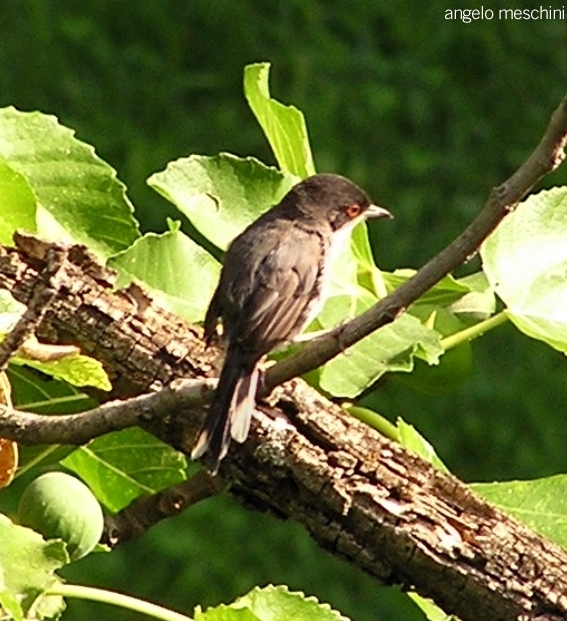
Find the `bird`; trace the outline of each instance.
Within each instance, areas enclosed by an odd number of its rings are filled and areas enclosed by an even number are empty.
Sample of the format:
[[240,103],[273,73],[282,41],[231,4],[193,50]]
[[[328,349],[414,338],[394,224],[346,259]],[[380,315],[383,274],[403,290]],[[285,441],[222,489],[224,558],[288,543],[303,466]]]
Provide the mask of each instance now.
[[324,290],[329,278],[329,267],[345,238],[359,221],[372,217],[393,217],[388,210],[373,204],[367,193],[347,178],[334,174],[323,173],[310,176],[293,186],[279,203],[264,213],[231,242],[225,255],[220,277],[204,318],[204,338],[207,346],[217,339],[217,323],[222,319],[225,356],[216,389],[191,454],[193,461],[202,458],[209,471],[215,476],[232,440],[241,443],[246,440],[255,403],[259,377],[259,362],[269,352],[293,340],[315,317],[323,304]]

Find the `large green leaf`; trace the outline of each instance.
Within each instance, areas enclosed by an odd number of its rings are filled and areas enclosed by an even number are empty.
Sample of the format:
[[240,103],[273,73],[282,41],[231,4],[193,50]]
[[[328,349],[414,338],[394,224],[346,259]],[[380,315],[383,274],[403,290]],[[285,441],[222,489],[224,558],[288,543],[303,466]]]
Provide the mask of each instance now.
[[55,117],[36,112],[24,113],[10,107],[0,110],[0,155],[10,167],[25,179],[38,201],[37,230],[43,237],[54,240],[84,243],[103,259],[129,246],[138,235],[137,224],[132,215],[132,207],[126,196],[124,185],[116,179],[116,172],[98,157],[91,146],[76,139],[72,130],[58,124]]
[[479,483],[470,485],[474,490],[489,501],[497,505],[539,533],[567,549],[567,475],[563,474],[529,481],[514,481],[499,483]]
[[239,158],[233,155],[225,153],[213,157],[194,155],[169,163],[165,170],[151,176],[148,180],[148,184],[170,201],[188,218],[199,232],[218,248],[223,249],[249,224],[261,214],[277,203],[296,181],[289,175],[285,175],[276,169],[266,166],[254,158]]
[[509,316],[515,325],[527,335],[545,342],[560,351],[567,352],[567,187],[543,191],[529,197],[510,214],[484,243],[481,250],[484,270],[492,287],[506,305]]
[[184,456],[140,429],[134,428],[105,435],[76,450],[60,463],[73,471],[86,481],[98,500],[113,512],[120,510],[141,494],[151,494],[185,479],[186,460]]
[[25,178],[9,166],[4,160],[0,158],[0,243],[11,246],[13,233],[19,229],[35,233],[36,227],[36,199],[30,187]]
[[304,178],[314,174],[315,170],[308,137],[306,124],[302,112],[292,106],[285,106],[270,96],[269,87],[269,79],[270,63],[260,63],[247,66],[244,72],[244,92],[250,106],[265,134],[282,171],[287,172],[299,178]]
[[126,251],[110,259],[109,265],[118,270],[120,276],[117,285],[124,288],[133,280],[143,283],[155,299],[159,300],[165,307],[191,322],[202,320],[213,291],[221,266],[210,254],[179,230],[177,225],[173,224],[171,230],[161,235],[150,233],[139,239]]

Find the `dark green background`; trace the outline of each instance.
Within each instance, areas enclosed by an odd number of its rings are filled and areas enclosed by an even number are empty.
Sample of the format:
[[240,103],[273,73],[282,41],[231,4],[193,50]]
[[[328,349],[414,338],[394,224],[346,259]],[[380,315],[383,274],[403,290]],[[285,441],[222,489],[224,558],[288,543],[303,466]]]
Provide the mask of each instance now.
[[[247,62],[272,61],[272,93],[283,102],[295,104],[305,113],[318,169],[348,175],[397,215],[394,222],[372,233],[379,264],[386,269],[419,265],[455,236],[481,207],[490,188],[507,177],[533,148],[566,87],[566,24],[561,21],[478,21],[467,24],[445,19],[446,9],[481,6],[454,2],[291,0],[282,3],[245,0],[124,0],[1,0],[0,5],[0,105],[53,113],[119,171],[145,230],[164,230],[166,215],[179,215],[145,185],[145,179],[172,159],[192,153],[212,154],[224,150],[274,161],[242,95],[242,69]],[[190,613],[193,606],[228,601],[257,584],[284,583],[323,599],[357,621],[421,618],[405,598],[319,550],[298,525],[243,510],[224,497],[207,502],[109,555],[93,555],[66,570],[66,578],[140,595]],[[567,470],[566,429],[567,360],[561,355],[505,326],[474,344],[475,361],[472,376],[456,393],[436,398],[413,394],[397,381],[387,381],[374,401],[392,419],[399,415],[419,427],[457,475],[469,481],[535,477]],[[139,616],[93,604],[71,603],[66,619],[135,619]],[[566,167],[544,181],[547,186],[566,182]],[[532,8],[533,3],[521,0],[500,3],[507,8]]]

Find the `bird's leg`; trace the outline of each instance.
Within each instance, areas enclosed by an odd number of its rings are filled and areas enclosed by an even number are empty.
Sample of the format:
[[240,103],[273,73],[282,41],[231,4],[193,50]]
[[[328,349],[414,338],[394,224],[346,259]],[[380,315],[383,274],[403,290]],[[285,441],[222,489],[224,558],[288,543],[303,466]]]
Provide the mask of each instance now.
[[265,369],[260,366],[259,365],[257,369],[258,373],[257,386],[256,390],[255,399],[257,401],[262,398],[265,394],[265,390],[266,386],[265,381]]

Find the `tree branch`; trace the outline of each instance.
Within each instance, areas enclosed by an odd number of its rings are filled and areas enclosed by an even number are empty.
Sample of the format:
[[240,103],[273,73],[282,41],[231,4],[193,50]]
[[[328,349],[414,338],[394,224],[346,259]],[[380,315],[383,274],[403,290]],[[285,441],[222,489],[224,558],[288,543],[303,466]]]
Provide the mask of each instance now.
[[19,410],[0,404],[0,436],[29,445],[44,444],[56,444],[81,445],[101,435],[135,426],[149,425],[153,419],[163,419],[180,410],[196,409],[200,414],[203,405],[216,384],[216,380],[178,379],[157,393],[145,394],[122,401],[111,401],[91,410],[69,415],[45,415]]
[[203,468],[188,479],[151,495],[138,497],[124,509],[114,515],[105,515],[105,523],[103,536],[101,542],[113,548],[142,534],[163,520],[174,516],[203,500],[221,492],[225,486],[224,482],[217,477],[211,475]]

